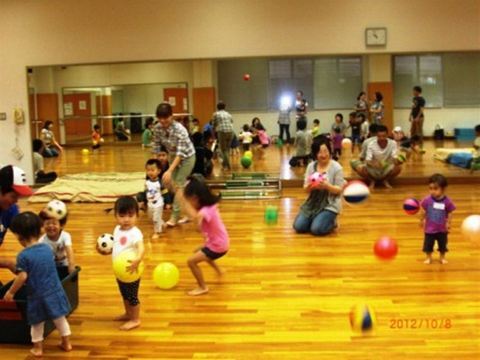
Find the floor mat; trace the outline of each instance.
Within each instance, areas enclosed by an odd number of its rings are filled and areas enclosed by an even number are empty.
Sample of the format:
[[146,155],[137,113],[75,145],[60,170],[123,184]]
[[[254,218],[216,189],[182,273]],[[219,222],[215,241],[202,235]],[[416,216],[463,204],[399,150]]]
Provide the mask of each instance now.
[[115,172],[113,173],[84,173],[68,175],[59,178],[54,182],[39,189],[34,195],[29,198],[29,202],[36,203],[40,203],[47,202],[53,199],[58,199],[63,201],[78,202],[113,202],[120,196],[134,196],[144,189],[145,179],[145,172],[124,173]]

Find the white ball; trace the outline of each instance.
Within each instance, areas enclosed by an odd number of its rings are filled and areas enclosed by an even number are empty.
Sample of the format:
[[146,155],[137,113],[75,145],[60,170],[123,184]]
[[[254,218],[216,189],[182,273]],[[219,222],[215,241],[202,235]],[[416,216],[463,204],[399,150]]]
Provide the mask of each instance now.
[[104,138],[100,138],[99,142],[100,140],[100,143],[104,143]]
[[343,196],[346,202],[350,204],[358,204],[363,202],[368,199],[370,193],[369,189],[363,182],[356,180],[349,182],[343,191]]
[[130,134],[131,133],[130,129],[127,129],[124,131],[128,134]]
[[51,200],[47,205],[44,210],[44,211],[49,217],[54,218],[60,220],[66,217],[67,213],[67,208],[64,202],[63,202],[59,200]]
[[462,233],[465,237],[471,241],[475,241],[480,243],[480,215],[471,215],[464,219],[464,220],[461,227]]
[[352,147],[352,141],[348,138],[344,138],[342,141],[342,146],[343,148],[347,148],[347,149]]
[[104,255],[108,255],[112,253],[113,247],[114,239],[113,235],[106,233],[107,234],[103,234],[97,238],[97,249],[100,254]]

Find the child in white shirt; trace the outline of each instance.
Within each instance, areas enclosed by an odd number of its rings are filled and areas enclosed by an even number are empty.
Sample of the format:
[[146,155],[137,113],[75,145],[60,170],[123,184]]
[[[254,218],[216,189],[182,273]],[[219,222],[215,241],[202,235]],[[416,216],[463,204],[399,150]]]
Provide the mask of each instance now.
[[253,134],[248,130],[250,129],[248,125],[249,124],[245,124],[242,129],[242,132],[239,134],[239,138],[242,142],[243,146],[243,150],[246,151],[250,150],[250,146],[252,142],[253,138]]
[[154,233],[151,239],[158,239],[159,235],[163,231],[164,223],[162,216],[163,212],[164,202],[162,194],[161,181],[160,175],[162,167],[160,161],[157,159],[149,159],[146,164],[146,175],[145,190],[148,212],[150,218],[153,222],[154,226]]

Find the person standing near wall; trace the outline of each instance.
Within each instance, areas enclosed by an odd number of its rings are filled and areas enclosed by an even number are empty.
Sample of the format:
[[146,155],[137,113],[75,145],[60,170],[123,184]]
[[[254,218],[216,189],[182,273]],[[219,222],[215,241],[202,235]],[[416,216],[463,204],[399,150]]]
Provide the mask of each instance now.
[[233,125],[233,119],[230,113],[225,110],[226,106],[224,102],[220,101],[217,105],[217,112],[214,113],[212,118],[214,127],[217,133],[218,140],[222,158],[222,166],[224,170],[231,170],[229,158],[229,153],[230,147],[233,137],[234,132]]
[[[307,124],[308,125],[307,117],[306,117],[308,105],[308,103],[304,97],[304,95],[303,91],[299,90],[298,90],[296,94],[295,108],[296,112],[296,121],[297,125],[300,120],[304,120]],[[298,126],[296,130],[298,131]]]
[[418,136],[419,138],[420,147],[423,149],[423,134],[424,114],[424,110],[426,103],[425,99],[421,96],[422,92],[422,88],[419,86],[415,86],[413,89],[413,99],[412,108],[410,116],[411,127],[410,134],[411,137]]
[[382,93],[379,92],[375,92],[375,98],[370,108],[370,112],[372,115],[372,119],[371,123],[373,123],[377,125],[382,125],[384,117],[384,108],[383,97]]
[[[154,129],[154,133],[153,154],[158,155],[162,150],[162,145],[167,149],[169,156],[169,161],[170,165],[162,176],[162,180],[169,189],[173,192],[184,186],[186,179],[191,173],[194,167],[196,156],[194,146],[190,139],[188,132],[182,124],[173,120],[173,111],[171,105],[167,103],[160,103],[156,110],[156,115],[158,122]],[[177,223],[183,223],[189,221],[186,217],[179,219],[180,215],[180,205],[175,197],[171,218],[166,224],[172,227],[177,225]]]
[[355,105],[356,118],[357,116],[358,118],[359,114],[363,114],[365,119],[368,119],[368,111],[369,113],[368,105],[367,96],[365,92],[361,91],[357,97],[357,101]]

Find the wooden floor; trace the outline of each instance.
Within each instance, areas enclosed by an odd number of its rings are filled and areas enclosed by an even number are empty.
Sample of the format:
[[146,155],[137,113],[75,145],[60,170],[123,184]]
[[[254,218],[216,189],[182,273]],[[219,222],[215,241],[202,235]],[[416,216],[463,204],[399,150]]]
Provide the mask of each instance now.
[[[100,359],[166,359],[170,358],[221,359],[478,359],[480,352],[480,244],[473,244],[462,238],[459,229],[462,219],[473,213],[480,213],[480,186],[453,184],[447,191],[457,206],[449,243],[448,264],[423,265],[422,242],[424,238],[416,217],[404,215],[401,207],[404,198],[412,196],[420,198],[427,193],[426,185],[398,186],[394,190],[377,189],[364,205],[345,208],[340,218],[340,229],[336,234],[323,238],[294,234],[291,225],[305,196],[301,189],[285,189],[282,198],[277,200],[223,201],[219,207],[231,238],[231,251],[217,263],[226,270],[225,276],[219,280],[209,268],[202,266],[211,291],[208,295],[193,298],[184,294],[195,285],[185,261],[197,246],[203,244],[201,235],[191,223],[167,231],[159,241],[150,244],[140,291],[142,306],[142,327],[129,333],[119,332],[112,318],[122,312],[121,302],[112,272],[110,257],[98,256],[94,249],[96,236],[111,231],[115,224],[113,216],[104,213],[105,204],[69,204],[70,216],[66,229],[73,235],[75,255],[82,268],[80,276],[80,306],[69,319],[72,327],[74,351],[67,355],[55,348],[60,336],[55,332],[46,339],[45,358]],[[132,146],[122,146],[83,158],[78,149],[70,150],[55,166],[61,173],[85,171],[137,171],[143,168],[144,153]],[[375,309],[378,322],[372,335],[365,336],[351,331],[348,314],[353,304],[368,304]],[[151,278],[153,268],[162,261],[171,261],[179,267],[181,276],[178,287],[168,291],[156,289]],[[377,261],[372,252],[373,242],[381,235],[389,235],[397,240],[399,247],[398,257],[390,262]],[[29,346],[0,344],[1,359],[23,359],[27,357]],[[267,205],[279,205],[279,224],[267,226],[263,221],[263,211]],[[21,248],[9,233],[0,251],[1,256],[14,256]],[[143,213],[139,225],[147,239],[153,229]],[[23,210],[40,210],[41,204],[31,205],[22,200],[20,204]],[[0,269],[0,281],[8,281],[12,275]]]
[[[57,159],[47,159],[46,164],[47,169],[55,170],[61,175],[73,173],[93,171],[97,172],[120,171],[143,171],[145,161],[151,156],[150,148],[142,149],[135,137],[136,142],[128,143],[113,142],[113,140],[107,140],[107,144],[98,152],[84,156],[81,151],[82,147],[74,146],[66,149],[65,155]],[[426,154],[406,162],[396,183],[413,184],[423,181],[435,172],[440,172],[454,181],[458,179],[462,182],[480,181],[480,170],[471,175],[469,170],[453,166],[432,158],[436,147],[454,148],[459,147],[470,147],[471,143],[460,143],[450,140],[439,142],[430,140],[425,143]],[[276,175],[288,183],[288,180],[297,180],[292,183],[297,187],[299,179],[303,179],[304,167],[291,168],[288,163],[295,151],[293,146],[284,145],[281,149],[273,145],[264,150],[258,149],[254,151],[253,165],[248,169],[243,169],[240,163],[241,155],[235,155],[231,157],[232,168],[234,172],[264,172]],[[349,164],[350,160],[359,156],[356,148],[353,156],[350,151],[344,153],[339,161],[343,165],[345,177],[349,178],[356,177]],[[230,175],[222,172],[220,164],[216,161],[212,177],[217,178]]]

